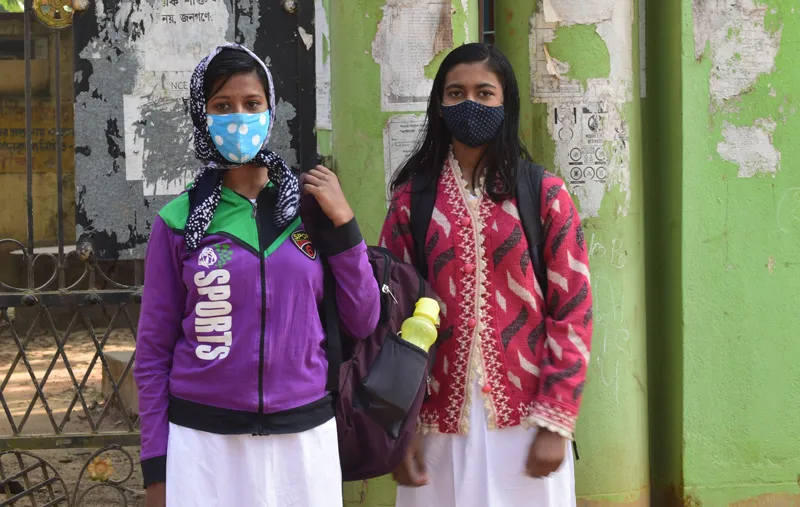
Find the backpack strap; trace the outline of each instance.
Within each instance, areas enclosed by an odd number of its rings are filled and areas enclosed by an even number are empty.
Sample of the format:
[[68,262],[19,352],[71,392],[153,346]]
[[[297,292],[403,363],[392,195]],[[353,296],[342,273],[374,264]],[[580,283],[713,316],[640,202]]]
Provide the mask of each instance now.
[[426,239],[435,203],[437,187],[437,181],[428,175],[419,173],[412,176],[411,187],[411,231],[414,253],[414,266],[424,279],[428,280],[428,265],[425,253]]
[[518,163],[516,195],[518,203],[518,209],[522,226],[529,246],[529,251],[535,276],[545,297],[547,293],[547,284],[546,267],[544,261],[544,254],[545,240],[541,217],[541,196],[542,182],[545,170],[542,166],[520,158]]
[[340,366],[343,362],[343,353],[341,333],[339,327],[339,321],[336,302],[336,282],[331,269],[323,259],[324,276],[323,281],[323,301],[320,314],[326,337],[325,347],[328,361],[328,373],[326,385],[326,391],[336,395],[339,391]]

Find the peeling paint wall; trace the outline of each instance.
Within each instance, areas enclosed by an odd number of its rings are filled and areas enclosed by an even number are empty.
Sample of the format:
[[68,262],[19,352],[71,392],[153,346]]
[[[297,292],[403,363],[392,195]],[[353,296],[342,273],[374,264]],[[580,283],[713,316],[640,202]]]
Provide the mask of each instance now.
[[752,177],[759,173],[766,174],[775,174],[780,166],[781,154],[773,147],[772,136],[776,128],[776,123],[771,120],[764,120],[758,119],[754,127],[737,127],[727,122],[723,124],[722,134],[725,140],[717,144],[717,152],[724,160],[738,165],[738,176],[742,178]]
[[765,19],[769,7],[753,0],[736,0],[723,2],[718,0],[699,0],[692,3],[694,26],[694,48],[695,56],[698,60],[708,51],[713,65],[710,77],[711,96],[717,102],[729,100],[746,91],[755,84],[759,76],[773,71],[781,37],[781,29],[771,30],[765,26]]
[[541,10],[537,10],[531,19],[530,53],[531,63],[531,97],[534,102],[548,105],[548,132],[556,147],[554,163],[576,197],[583,217],[598,217],[606,191],[618,188],[626,197],[619,207],[619,213],[627,214],[630,203],[630,155],[628,126],[623,109],[632,100],[633,78],[633,33],[631,29],[634,9],[632,0],[603,1],[589,3],[570,0],[543,0]]
[[796,340],[800,321],[797,306],[800,281],[800,174],[794,161],[800,157],[800,146],[796,140],[800,122],[795,110],[800,89],[800,7],[795,0],[682,0],[682,159],[683,169],[682,310],[683,332],[683,466],[684,497],[691,496],[700,505],[798,505],[800,461],[800,364]]
[[191,147],[192,129],[188,114],[188,83],[196,63],[218,44],[233,40],[247,45],[272,66],[278,100],[270,147],[282,155],[293,168],[311,166],[317,157],[314,130],[316,103],[314,60],[314,5],[300,6],[290,13],[278,2],[251,0],[232,2],[225,0],[117,0],[113,2],[94,2],[89,10],[76,18],[75,124],[77,207],[77,237],[91,239],[100,257],[136,258],[143,255],[152,219],[160,208],[184,189],[198,166]]

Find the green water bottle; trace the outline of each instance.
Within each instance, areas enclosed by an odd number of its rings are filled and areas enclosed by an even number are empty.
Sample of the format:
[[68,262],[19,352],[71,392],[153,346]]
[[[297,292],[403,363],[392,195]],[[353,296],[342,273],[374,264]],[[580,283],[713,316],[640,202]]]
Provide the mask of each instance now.
[[437,328],[439,324],[439,315],[440,309],[437,301],[430,298],[421,298],[416,304],[414,314],[403,322],[400,335],[402,339],[418,347],[427,352],[437,339],[438,333]]

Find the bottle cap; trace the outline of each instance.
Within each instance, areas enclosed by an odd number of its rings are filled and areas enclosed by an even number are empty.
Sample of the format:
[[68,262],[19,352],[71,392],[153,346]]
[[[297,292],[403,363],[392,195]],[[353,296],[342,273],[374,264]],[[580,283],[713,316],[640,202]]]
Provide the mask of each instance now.
[[414,313],[415,316],[422,316],[430,318],[434,322],[437,327],[440,323],[439,316],[440,308],[438,303],[436,300],[429,298],[422,298],[417,301]]

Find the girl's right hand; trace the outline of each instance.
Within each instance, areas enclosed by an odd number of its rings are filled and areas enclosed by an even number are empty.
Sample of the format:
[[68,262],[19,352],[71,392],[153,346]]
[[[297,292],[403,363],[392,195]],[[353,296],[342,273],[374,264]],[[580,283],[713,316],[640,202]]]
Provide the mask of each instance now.
[[403,460],[394,471],[392,475],[394,479],[399,485],[409,487],[420,487],[429,484],[429,479],[425,469],[424,456],[422,446],[421,438],[419,434],[415,434],[407,450]]
[[146,488],[145,507],[166,507],[166,486],[164,482],[152,484]]
[[334,227],[339,227],[346,224],[352,220],[354,216],[353,212],[348,203],[341,188],[338,178],[331,170],[323,166],[319,165],[301,176],[301,183],[306,194],[312,195],[316,199],[325,215],[333,222]]

